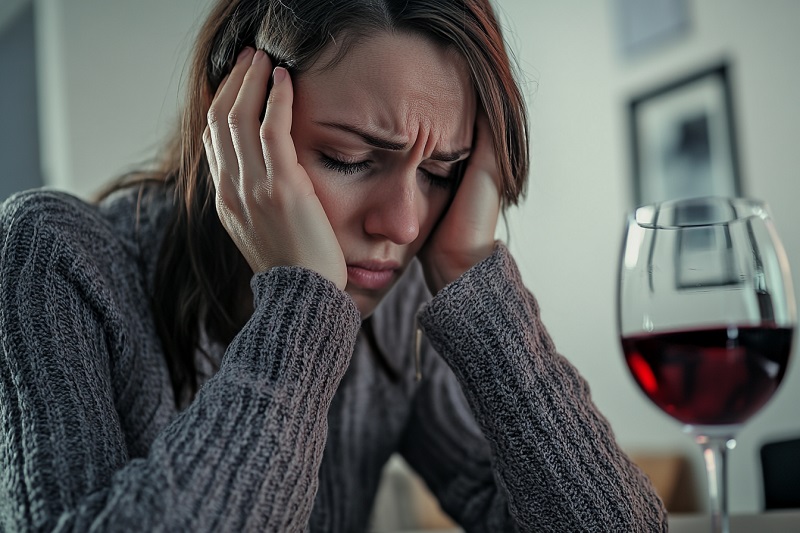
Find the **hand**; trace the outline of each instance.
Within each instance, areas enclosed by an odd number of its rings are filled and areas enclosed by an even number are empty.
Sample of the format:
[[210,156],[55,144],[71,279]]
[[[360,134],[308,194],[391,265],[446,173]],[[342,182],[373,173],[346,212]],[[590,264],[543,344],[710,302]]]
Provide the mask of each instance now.
[[464,175],[454,198],[447,212],[419,254],[429,289],[434,295],[473,266],[493,253],[495,241],[494,237],[501,204],[499,171],[487,116],[480,108],[476,120],[475,142]]
[[288,72],[282,67],[276,68],[263,122],[259,125],[259,113],[263,108],[272,64],[265,52],[247,48],[241,52],[233,69],[220,86],[208,111],[208,125],[202,138],[216,191],[216,209],[222,224],[254,272],[260,272],[276,266],[300,266],[316,271],[344,290],[347,279],[346,267],[342,251],[307,173],[298,162],[294,144],[290,134],[292,123],[293,86]]

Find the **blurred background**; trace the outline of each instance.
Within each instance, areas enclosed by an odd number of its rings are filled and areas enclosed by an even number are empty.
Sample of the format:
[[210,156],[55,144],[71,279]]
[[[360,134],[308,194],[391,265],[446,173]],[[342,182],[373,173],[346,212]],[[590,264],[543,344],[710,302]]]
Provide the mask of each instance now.
[[[726,65],[731,98],[732,129],[740,192],[769,202],[800,288],[800,154],[800,3],[796,0],[559,0],[496,0],[496,6],[516,61],[530,112],[532,168],[527,199],[509,213],[509,224],[498,235],[508,238],[529,289],[538,297],[545,321],[559,349],[578,367],[591,385],[595,401],[610,421],[620,442],[630,453],[686,457],[699,496],[706,492],[699,449],[677,423],[650,404],[637,388],[626,369],[616,333],[615,296],[618,258],[625,214],[636,205],[630,103],[650,92],[720,64]],[[109,180],[150,160],[174,123],[181,100],[180,88],[192,39],[211,0],[1,0],[0,5],[0,201],[15,191],[45,185],[88,198]],[[730,458],[730,505],[733,512],[753,512],[762,508],[759,449],[766,442],[800,435],[800,368],[795,347],[794,360],[776,397],[743,428]]]

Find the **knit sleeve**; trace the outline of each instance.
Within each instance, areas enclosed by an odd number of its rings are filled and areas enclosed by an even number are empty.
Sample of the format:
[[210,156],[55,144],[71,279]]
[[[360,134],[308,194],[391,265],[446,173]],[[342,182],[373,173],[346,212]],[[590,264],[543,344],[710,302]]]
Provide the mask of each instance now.
[[[610,426],[591,400],[588,384],[565,358],[558,354],[540,319],[537,302],[525,288],[512,257],[501,243],[492,255],[441,291],[420,313],[419,320],[427,338],[451,368],[486,441],[461,437],[453,455],[485,459],[483,470],[475,458],[466,464],[476,472],[470,484],[460,483],[461,489],[446,496],[454,508],[476,500],[486,512],[471,524],[464,524],[468,530],[484,530],[487,523],[502,524],[507,513],[522,531],[667,531],[666,511],[646,476],[634,465],[617,444]],[[451,423],[446,423],[440,428],[446,434]],[[461,449],[471,445],[475,451]],[[497,503],[507,499],[507,506]]]
[[124,357],[150,365],[161,357],[148,357],[146,341],[138,336],[123,287],[135,284],[136,269],[114,270],[109,264],[125,254],[104,231],[102,221],[72,202],[51,194],[37,194],[7,202],[0,210],[0,531],[293,531],[306,529],[316,490],[317,474],[327,433],[326,418],[331,399],[349,363],[361,318],[351,298],[320,276],[300,268],[277,268],[253,277],[256,312],[225,353],[219,372],[202,388],[194,402],[158,434],[144,457],[132,458],[116,405],[136,383],[115,383],[118,362]]

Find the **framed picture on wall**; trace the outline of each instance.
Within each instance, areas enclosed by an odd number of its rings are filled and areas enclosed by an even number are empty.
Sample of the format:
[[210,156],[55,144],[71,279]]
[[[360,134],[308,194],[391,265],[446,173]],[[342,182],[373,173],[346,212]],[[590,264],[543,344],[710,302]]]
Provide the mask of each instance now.
[[687,0],[613,0],[613,7],[618,45],[623,57],[630,59],[638,58],[646,53],[652,52],[687,35],[690,28],[690,12]]
[[738,164],[732,100],[727,64],[723,63],[687,76],[632,98],[629,104],[629,116],[633,165],[633,199],[636,206],[673,199],[716,195],[725,196],[741,196],[741,185]]

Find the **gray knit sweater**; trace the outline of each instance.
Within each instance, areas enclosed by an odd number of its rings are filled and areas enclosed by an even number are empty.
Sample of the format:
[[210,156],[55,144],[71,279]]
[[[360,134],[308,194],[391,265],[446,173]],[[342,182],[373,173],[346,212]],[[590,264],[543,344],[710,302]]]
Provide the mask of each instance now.
[[[591,402],[587,384],[555,349],[540,320],[536,301],[522,283],[514,262],[504,245],[431,300],[416,263],[380,305],[372,319],[377,343],[366,342],[355,302],[323,277],[302,268],[279,267],[252,277],[255,312],[231,345],[219,348],[220,370],[206,380],[195,400],[182,411],[175,409],[169,376],[149,306],[155,260],[171,204],[165,192],[148,196],[137,215],[136,191],[122,193],[95,207],[64,194],[37,190],[14,196],[0,210],[0,531],[365,531],[382,467],[393,452],[399,452],[425,480],[445,510],[469,531],[666,531],[666,512],[647,479],[620,450],[606,421]],[[414,316],[424,330],[422,382],[414,381]],[[391,371],[370,351],[382,349]]]

